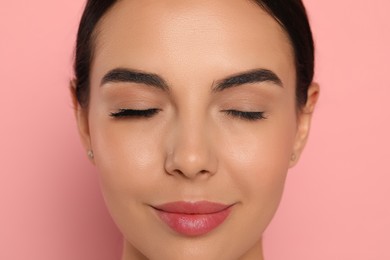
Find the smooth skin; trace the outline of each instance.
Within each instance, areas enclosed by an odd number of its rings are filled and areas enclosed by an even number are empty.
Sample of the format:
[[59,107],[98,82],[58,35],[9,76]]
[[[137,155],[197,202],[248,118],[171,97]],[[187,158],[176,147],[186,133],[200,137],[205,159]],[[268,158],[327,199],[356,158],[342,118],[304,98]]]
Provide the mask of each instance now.
[[[180,260],[203,259],[263,259],[262,234],[271,220],[280,202],[288,169],[296,164],[307,139],[312,115],[319,93],[318,84],[309,86],[307,106],[298,108],[295,96],[296,80],[293,51],[286,34],[275,20],[252,2],[244,0],[199,0],[181,1],[176,0],[144,1],[122,0],[115,4],[98,25],[93,63],[91,68],[90,97],[88,107],[83,108],[77,102],[72,89],[75,111],[81,138],[86,150],[93,150],[95,156],[91,160],[98,169],[102,191],[110,213],[124,236],[123,260],[146,259]],[[177,234],[158,218],[151,206],[174,201],[195,201],[204,200],[234,205],[230,216],[218,227],[205,235],[192,237]],[[108,72],[116,68],[128,69],[157,74],[166,81],[169,90],[132,82],[101,82]],[[264,69],[274,72],[281,81],[280,85],[270,81],[249,83],[217,91],[213,88],[221,79],[255,69]],[[156,109],[156,114],[145,116],[111,117],[122,109],[148,110]],[[264,119],[249,120],[229,110],[249,112],[264,112]]]

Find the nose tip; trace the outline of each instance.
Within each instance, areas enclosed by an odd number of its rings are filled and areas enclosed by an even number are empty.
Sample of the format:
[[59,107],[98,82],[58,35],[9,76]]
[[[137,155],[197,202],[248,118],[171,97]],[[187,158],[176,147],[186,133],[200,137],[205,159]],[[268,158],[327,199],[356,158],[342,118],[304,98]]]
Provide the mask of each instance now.
[[206,161],[208,159],[202,157],[198,155],[186,155],[182,153],[175,152],[174,154],[170,155],[167,161],[166,166],[166,171],[171,175],[179,175],[190,179],[194,178],[199,175],[212,174],[215,172]]
[[175,139],[171,147],[171,152],[167,156],[165,165],[166,171],[169,175],[181,176],[192,180],[198,176],[211,176],[216,172],[217,164],[216,158],[212,151],[212,146],[210,142],[208,142],[206,136],[197,134],[199,135],[183,135],[180,137]]

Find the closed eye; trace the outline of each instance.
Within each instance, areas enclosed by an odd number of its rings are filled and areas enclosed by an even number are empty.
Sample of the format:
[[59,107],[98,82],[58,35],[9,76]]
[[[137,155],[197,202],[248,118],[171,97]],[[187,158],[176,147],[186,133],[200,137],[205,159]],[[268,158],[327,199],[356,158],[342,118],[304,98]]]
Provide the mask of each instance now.
[[149,118],[153,116],[159,112],[160,110],[161,109],[154,108],[152,109],[141,110],[129,109],[121,109],[116,112],[111,113],[110,116],[114,118],[121,118],[125,117],[138,118]]
[[255,121],[259,120],[266,119],[264,112],[251,112],[247,111],[231,110],[223,110],[223,112],[225,112],[229,115],[237,118],[249,121]]
[[[152,109],[139,110],[133,109],[121,109],[116,112],[111,113],[110,116],[114,118],[122,118],[126,117],[141,118],[149,118],[157,114],[160,110],[161,109],[154,108]],[[239,118],[244,120],[253,121],[265,119],[264,112],[251,112],[247,111],[231,110],[224,110],[222,111],[233,117]]]

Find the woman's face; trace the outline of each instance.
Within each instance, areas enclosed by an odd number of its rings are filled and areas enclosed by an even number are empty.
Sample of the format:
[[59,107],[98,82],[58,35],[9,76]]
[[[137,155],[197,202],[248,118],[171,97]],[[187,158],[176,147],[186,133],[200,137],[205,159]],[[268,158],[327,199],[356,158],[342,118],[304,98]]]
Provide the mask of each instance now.
[[[129,259],[144,256],[151,259],[243,259],[261,255],[261,235],[273,216],[281,198],[287,170],[296,162],[290,158],[299,156],[307,134],[309,115],[300,114],[296,108],[295,93],[296,80],[293,53],[286,34],[274,19],[252,2],[240,0],[224,1],[148,1],[127,1],[119,1],[99,23],[96,34],[94,60],[91,68],[90,101],[87,111],[79,108],[78,117],[81,134],[86,147],[94,151],[94,162],[99,170],[102,191],[110,212],[125,237],[125,250]],[[204,201],[223,204],[222,208],[209,205]],[[166,206],[172,202],[186,202]]]

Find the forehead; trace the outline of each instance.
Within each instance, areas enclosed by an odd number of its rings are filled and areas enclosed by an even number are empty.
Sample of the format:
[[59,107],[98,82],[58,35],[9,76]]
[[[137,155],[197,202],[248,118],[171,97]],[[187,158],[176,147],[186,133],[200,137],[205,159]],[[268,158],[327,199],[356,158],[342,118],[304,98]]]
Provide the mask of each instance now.
[[[158,0],[144,0],[140,1],[130,0],[119,0],[98,24],[96,31],[94,66],[96,63],[100,74],[114,67],[130,67],[164,73],[169,74],[168,68],[184,73],[195,70],[194,66],[202,65],[205,73],[216,67],[224,67],[226,72],[257,67],[262,67],[276,71],[285,72],[293,68],[293,52],[287,35],[276,21],[267,13],[252,1],[246,0]],[[199,67],[195,72],[201,72]]]

